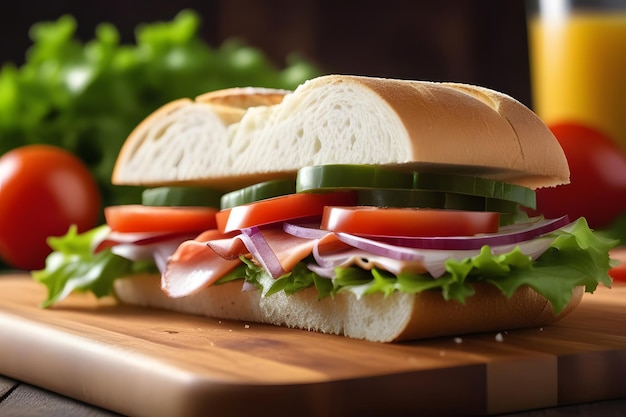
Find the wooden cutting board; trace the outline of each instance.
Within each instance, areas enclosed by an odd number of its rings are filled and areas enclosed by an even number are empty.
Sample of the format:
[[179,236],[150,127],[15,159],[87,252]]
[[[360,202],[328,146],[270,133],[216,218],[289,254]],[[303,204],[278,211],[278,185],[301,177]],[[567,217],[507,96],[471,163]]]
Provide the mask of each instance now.
[[587,294],[577,310],[557,324],[541,328],[390,344],[382,344],[265,325],[208,319],[158,310],[116,305],[111,299],[98,301],[87,295],[73,295],[54,309],[42,310],[37,306],[45,297],[45,288],[23,275],[0,276],[0,373],[120,413],[133,416],[239,416],[247,414],[279,416],[446,415],[492,414],[615,398],[626,398],[626,285]]

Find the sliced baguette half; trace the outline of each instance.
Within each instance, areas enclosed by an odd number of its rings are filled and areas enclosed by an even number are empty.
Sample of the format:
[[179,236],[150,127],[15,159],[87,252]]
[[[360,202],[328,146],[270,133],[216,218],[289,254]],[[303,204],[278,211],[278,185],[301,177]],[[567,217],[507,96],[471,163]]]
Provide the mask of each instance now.
[[204,172],[222,164],[225,157],[224,149],[229,148],[229,128],[243,118],[248,107],[273,105],[279,103],[289,92],[285,90],[249,87],[225,89],[199,96],[194,100],[186,98],[175,100],[159,108],[140,123],[131,133],[120,150],[112,175],[112,183],[120,185],[156,185],[179,184],[199,181],[198,172]]
[[[546,125],[527,107],[507,95],[484,88],[463,84],[400,80],[343,75],[327,75],[307,81],[292,93],[256,94],[255,90],[233,89],[209,93],[183,105],[175,112],[168,106],[158,110],[132,133],[120,153],[112,178],[114,185],[155,185],[180,182],[197,182],[224,189],[234,189],[296,171],[303,166],[338,163],[405,165],[412,169],[470,173],[537,188],[569,183],[569,169],[562,149]],[[221,119],[217,107],[230,109],[237,116]],[[247,104],[240,105],[248,91]]]

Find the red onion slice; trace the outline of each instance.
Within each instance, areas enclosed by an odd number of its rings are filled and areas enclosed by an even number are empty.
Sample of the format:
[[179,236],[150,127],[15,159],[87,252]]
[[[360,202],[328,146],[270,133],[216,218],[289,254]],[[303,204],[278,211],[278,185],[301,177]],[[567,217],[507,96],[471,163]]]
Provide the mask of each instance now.
[[[401,268],[403,262],[414,268],[419,264],[434,277],[438,277],[445,273],[445,261],[452,258],[460,260],[475,255],[484,245],[489,245],[494,254],[506,253],[518,245],[526,255],[535,258],[545,251],[553,239],[536,239],[539,237],[569,224],[569,219],[565,216],[560,218],[547,220],[538,218],[526,223],[503,227],[500,232],[473,236],[443,237],[419,237],[361,236],[345,233],[336,233],[320,229],[316,226],[300,224],[284,223],[283,230],[288,234],[304,239],[317,240],[312,253],[318,265],[314,267],[321,276],[331,277],[335,275],[330,271],[335,267],[362,261],[369,262],[369,258],[389,258],[398,262],[397,268]],[[254,257],[269,273],[275,279],[286,273],[276,255],[258,227],[241,229],[240,237],[246,247]],[[341,248],[323,252],[321,242],[331,233],[348,246],[363,251],[361,255],[350,249]],[[357,260],[359,255],[365,260]]]
[[122,243],[111,247],[111,252],[114,254],[132,261],[136,261],[152,259],[153,255],[153,249],[152,245],[137,245],[130,243]]
[[337,233],[338,238],[342,241],[349,244],[366,250],[372,247],[372,241],[383,243],[396,247],[444,250],[474,250],[486,245],[493,246],[501,246],[524,242],[569,225],[569,220],[567,216],[554,219],[539,219],[528,223],[518,224],[502,227],[500,231],[496,233],[468,236],[438,237],[418,237],[408,236],[404,237],[386,236],[368,236],[362,235],[358,236],[345,233]]
[[319,228],[319,222],[316,226],[310,225],[296,224],[285,222],[283,225],[283,230],[287,233],[297,237],[308,239],[319,239],[323,238],[329,234],[334,233],[330,231],[324,230]]
[[409,261],[396,259],[382,255],[378,255],[355,248],[346,250],[327,254],[316,254],[314,257],[317,263],[320,268],[327,268],[344,267],[354,265],[366,270],[370,270],[373,268],[380,268],[397,275],[402,272],[409,272],[422,273],[426,272],[424,255],[416,253],[415,259]]
[[250,227],[252,228],[241,229],[241,233],[240,237],[246,247],[257,261],[266,269],[273,278],[278,278],[286,273],[276,255],[269,245],[258,227]]
[[[352,265],[361,261],[358,257],[365,259],[371,258],[388,257],[399,263],[393,268],[403,268],[402,262],[412,269],[421,264],[426,271],[436,278],[445,273],[445,262],[449,259],[461,260],[478,254],[482,246],[489,244],[494,255],[508,253],[518,245],[523,253],[535,259],[547,250],[554,239],[540,237],[545,234],[558,229],[568,224],[567,217],[550,220],[537,219],[528,223],[502,228],[501,233],[471,237],[445,238],[446,243],[443,248],[421,247],[397,246],[385,241],[381,242],[378,237],[371,238],[342,233],[336,234],[340,241],[357,250],[345,249],[324,252],[318,245],[312,251],[317,264],[308,267],[323,277],[334,278],[334,268]],[[285,231],[300,237],[316,238],[320,239],[327,235],[324,230],[313,227],[307,227],[290,224],[285,226]],[[414,240],[408,237],[400,241],[405,244]],[[428,238],[427,241],[440,240],[435,238]]]
[[[422,256],[412,248],[400,247],[373,239],[347,234],[342,234],[349,237],[341,240],[342,233],[337,233],[313,227],[285,223],[284,228],[285,232],[294,236],[302,238],[320,240],[330,234],[334,234],[349,247],[357,248],[380,256],[385,256],[394,259],[404,261],[412,261],[421,260]],[[341,253],[338,257],[325,255],[321,255],[319,244],[313,248],[313,254],[321,267],[330,267],[336,264],[336,261],[330,259],[340,259]]]
[[151,259],[155,261],[156,265],[160,272],[164,271],[168,259],[184,241],[188,240],[188,237],[184,237],[180,235],[169,235],[169,239],[158,239],[151,243],[144,242],[140,244],[132,243],[123,243],[117,244],[111,247],[112,253],[132,261],[149,260]]
[[97,244],[94,248],[94,254],[104,249],[118,245],[130,244],[140,246],[147,245],[151,245],[172,240],[177,240],[181,241],[192,239],[196,237],[198,233],[180,232],[143,232],[129,233],[113,231],[109,231]]
[[[422,249],[412,249],[415,253],[415,260],[409,261],[398,260],[382,255],[376,254],[363,250],[354,248],[346,250],[326,253],[314,252],[315,264],[307,265],[309,269],[326,278],[335,278],[335,267],[347,267],[355,265],[365,269],[370,269],[374,266],[380,267],[397,275],[402,272],[422,273],[427,272],[434,278],[438,278],[446,272],[445,265],[447,260],[451,259],[462,260],[480,253],[480,249],[468,250],[444,250]],[[520,243],[501,246],[491,247],[492,254],[497,255],[510,252],[517,246],[521,252],[534,260],[546,251],[552,244],[553,238],[543,237]]]
[[417,261],[422,259],[422,254],[414,248],[399,246],[384,242],[359,236],[343,233],[336,233],[340,241],[341,241],[351,246],[379,256],[383,256],[402,261]]

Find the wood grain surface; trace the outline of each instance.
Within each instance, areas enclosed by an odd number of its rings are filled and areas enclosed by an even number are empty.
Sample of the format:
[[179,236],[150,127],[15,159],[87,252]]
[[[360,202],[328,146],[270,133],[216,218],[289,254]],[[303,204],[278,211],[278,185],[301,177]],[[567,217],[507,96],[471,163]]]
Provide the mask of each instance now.
[[236,416],[255,410],[255,415],[292,415],[295,409],[300,416],[400,415],[481,415],[502,413],[626,397],[626,287],[604,288],[586,296],[578,310],[555,325],[539,328],[391,344],[382,344],[252,323],[222,321],[157,310],[117,305],[110,299],[96,300],[88,295],[73,295],[53,309],[43,310],[37,306],[44,299],[45,289],[25,276],[0,276],[0,374],[129,416]]

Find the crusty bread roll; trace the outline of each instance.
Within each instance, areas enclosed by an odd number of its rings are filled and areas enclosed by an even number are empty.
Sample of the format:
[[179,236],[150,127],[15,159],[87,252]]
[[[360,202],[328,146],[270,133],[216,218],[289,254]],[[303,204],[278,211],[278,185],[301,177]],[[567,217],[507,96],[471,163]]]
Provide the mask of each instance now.
[[[335,163],[408,164],[427,170],[465,171],[534,188],[559,185],[569,182],[569,170],[564,153],[552,133],[531,110],[509,96],[488,89],[462,84],[426,82],[340,75],[327,75],[307,81],[290,94],[264,95],[281,98],[274,101],[259,98],[248,90],[252,99],[248,105],[228,104],[228,90],[200,96],[201,100],[180,102],[175,112],[168,106],[158,110],[132,133],[121,151],[111,179],[115,185],[159,185],[184,181],[202,183],[224,189],[233,189],[296,171],[305,166]],[[224,107],[239,112],[225,124],[216,109]],[[230,90],[235,97],[234,101],[245,100],[246,90]]]
[[358,299],[353,294],[344,293],[318,300],[316,288],[310,288],[287,297],[283,291],[264,298],[258,290],[242,291],[242,283],[237,281],[212,286],[192,295],[181,298],[170,298],[160,290],[160,276],[148,274],[115,280],[116,296],[125,303],[229,320],[271,324],[379,342],[392,342],[434,337],[493,331],[501,331],[549,324],[566,315],[576,307],[582,299],[584,288],[578,287],[569,305],[556,317],[549,302],[528,287],[522,287],[509,300],[496,288],[488,284],[478,285],[474,296],[468,298],[464,305],[454,301],[445,301],[440,292],[428,291],[415,295],[395,292],[386,298],[381,294],[366,295]]

